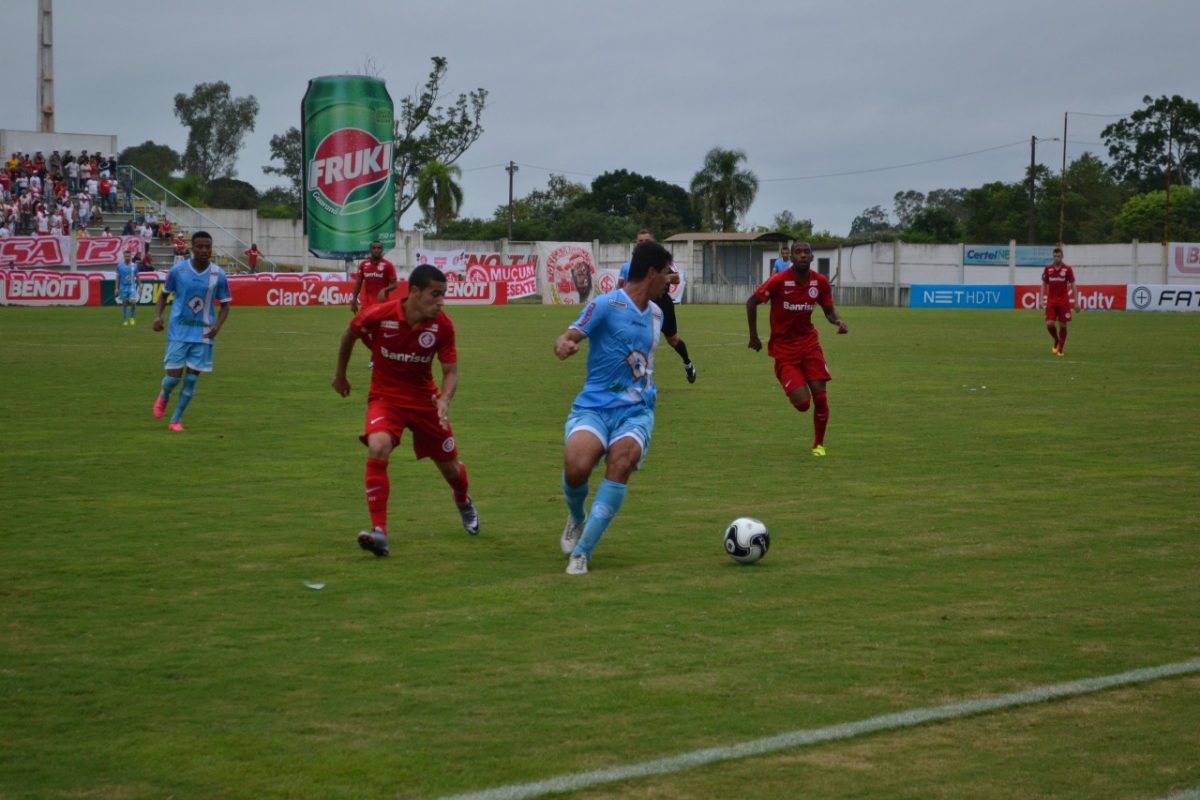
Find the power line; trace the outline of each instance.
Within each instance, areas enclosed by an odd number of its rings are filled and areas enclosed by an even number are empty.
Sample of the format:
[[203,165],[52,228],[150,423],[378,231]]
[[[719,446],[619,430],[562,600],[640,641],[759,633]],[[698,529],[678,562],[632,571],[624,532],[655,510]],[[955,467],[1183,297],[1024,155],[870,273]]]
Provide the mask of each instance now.
[[954,155],[894,165],[840,172],[785,178],[773,178],[759,179],[759,183],[774,182],[812,180],[819,179],[857,175],[899,169],[962,158],[1017,146],[1024,146],[1027,142],[1023,140],[996,146]]

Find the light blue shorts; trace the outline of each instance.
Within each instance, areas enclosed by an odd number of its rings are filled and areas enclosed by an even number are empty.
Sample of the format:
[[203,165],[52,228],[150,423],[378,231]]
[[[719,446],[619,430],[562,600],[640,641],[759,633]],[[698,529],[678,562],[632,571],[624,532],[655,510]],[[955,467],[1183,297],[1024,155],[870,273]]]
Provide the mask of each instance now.
[[573,407],[565,423],[564,441],[577,431],[589,431],[604,444],[606,451],[617,441],[623,438],[632,438],[640,444],[643,460],[648,451],[654,425],[654,409],[643,404],[638,404],[608,408],[585,408]]
[[136,302],[138,298],[139,294],[137,287],[133,286],[120,289],[118,298],[120,302],[132,301]]
[[164,362],[164,366],[167,370],[187,368],[200,372],[211,372],[213,368],[213,344],[209,342],[188,342],[168,340]]

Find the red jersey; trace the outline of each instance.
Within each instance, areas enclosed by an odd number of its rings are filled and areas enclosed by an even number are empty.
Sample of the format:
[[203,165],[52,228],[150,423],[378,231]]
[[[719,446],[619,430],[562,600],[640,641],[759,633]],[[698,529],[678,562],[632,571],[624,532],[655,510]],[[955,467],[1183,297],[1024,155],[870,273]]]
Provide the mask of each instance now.
[[814,270],[809,269],[807,280],[800,280],[794,267],[773,274],[755,290],[754,296],[762,303],[770,302],[770,321],[771,333],[768,345],[768,354],[775,359],[801,357],[819,346],[819,335],[811,320],[813,312],[819,307],[823,309],[832,307],[833,301],[831,286],[827,278]]
[[378,293],[398,279],[394,265],[386,259],[381,259],[377,264],[368,258],[360,263],[357,272],[357,276],[362,279],[358,300],[361,307],[365,308],[378,302]]
[[403,297],[362,308],[351,321],[349,329],[362,338],[369,337],[373,356],[372,380],[368,399],[383,398],[400,407],[428,410],[432,409],[438,389],[432,374],[432,362],[435,355],[442,365],[457,363],[455,332],[450,317],[444,312],[439,312],[436,318],[411,327],[404,319]]
[[1052,264],[1046,267],[1042,274],[1041,281],[1047,288],[1047,304],[1066,303],[1069,299],[1069,285],[1075,284],[1075,278],[1072,268],[1064,263],[1057,267]]

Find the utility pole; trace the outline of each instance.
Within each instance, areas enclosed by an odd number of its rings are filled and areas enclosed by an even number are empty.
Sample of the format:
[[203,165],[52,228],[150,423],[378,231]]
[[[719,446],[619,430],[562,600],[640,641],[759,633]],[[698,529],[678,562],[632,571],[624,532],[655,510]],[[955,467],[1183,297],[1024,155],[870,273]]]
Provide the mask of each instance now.
[[1173,106],[1169,113],[1167,150],[1166,188],[1163,242],[1164,248],[1170,243],[1170,214],[1171,174],[1173,167],[1173,127],[1175,112]]
[[[1030,231],[1028,231],[1028,243],[1032,244],[1037,242],[1037,235],[1034,229],[1034,214],[1033,191],[1037,184],[1037,180],[1033,180],[1036,174],[1032,171],[1037,168],[1037,160],[1038,144],[1039,140],[1036,136],[1030,136]],[[1057,142],[1057,138],[1052,139],[1040,139],[1043,142]]]
[[511,159],[509,163],[505,168],[506,173],[507,171],[509,177],[508,196],[508,217],[507,236],[510,241],[512,240],[513,214],[513,184],[514,174],[518,171],[519,167]]
[[1062,163],[1060,175],[1060,197],[1059,216],[1058,235],[1056,244],[1060,247],[1063,245],[1065,212],[1065,192],[1067,180],[1065,171],[1066,167],[1067,153],[1067,138],[1068,112],[1064,112],[1064,126],[1062,140]]
[[38,0],[38,76],[37,99],[38,104],[37,117],[39,121],[39,132],[50,133],[55,131],[54,114],[54,100],[52,0]]
[[1027,244],[1035,244],[1035,159],[1037,136],[1031,136],[1031,150],[1030,163],[1028,175],[1028,199]]

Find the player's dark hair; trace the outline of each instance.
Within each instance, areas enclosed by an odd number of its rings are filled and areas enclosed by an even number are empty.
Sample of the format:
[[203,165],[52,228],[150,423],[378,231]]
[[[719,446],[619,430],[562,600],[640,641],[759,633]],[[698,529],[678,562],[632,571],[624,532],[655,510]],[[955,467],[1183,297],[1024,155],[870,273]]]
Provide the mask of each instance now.
[[652,240],[639,243],[634,247],[630,263],[628,282],[635,282],[643,279],[651,269],[661,271],[669,267],[673,260],[671,253],[662,245]]
[[194,242],[198,239],[207,239],[211,241],[213,237],[206,231],[202,230],[194,232],[191,238],[191,241]]
[[1052,253],[1057,253],[1062,254],[1064,250],[1060,247],[1057,247],[1053,248]]
[[427,264],[420,264],[413,269],[408,280],[409,286],[416,289],[422,289],[427,288],[430,284],[435,282],[446,283],[447,279],[444,273],[434,266]]

